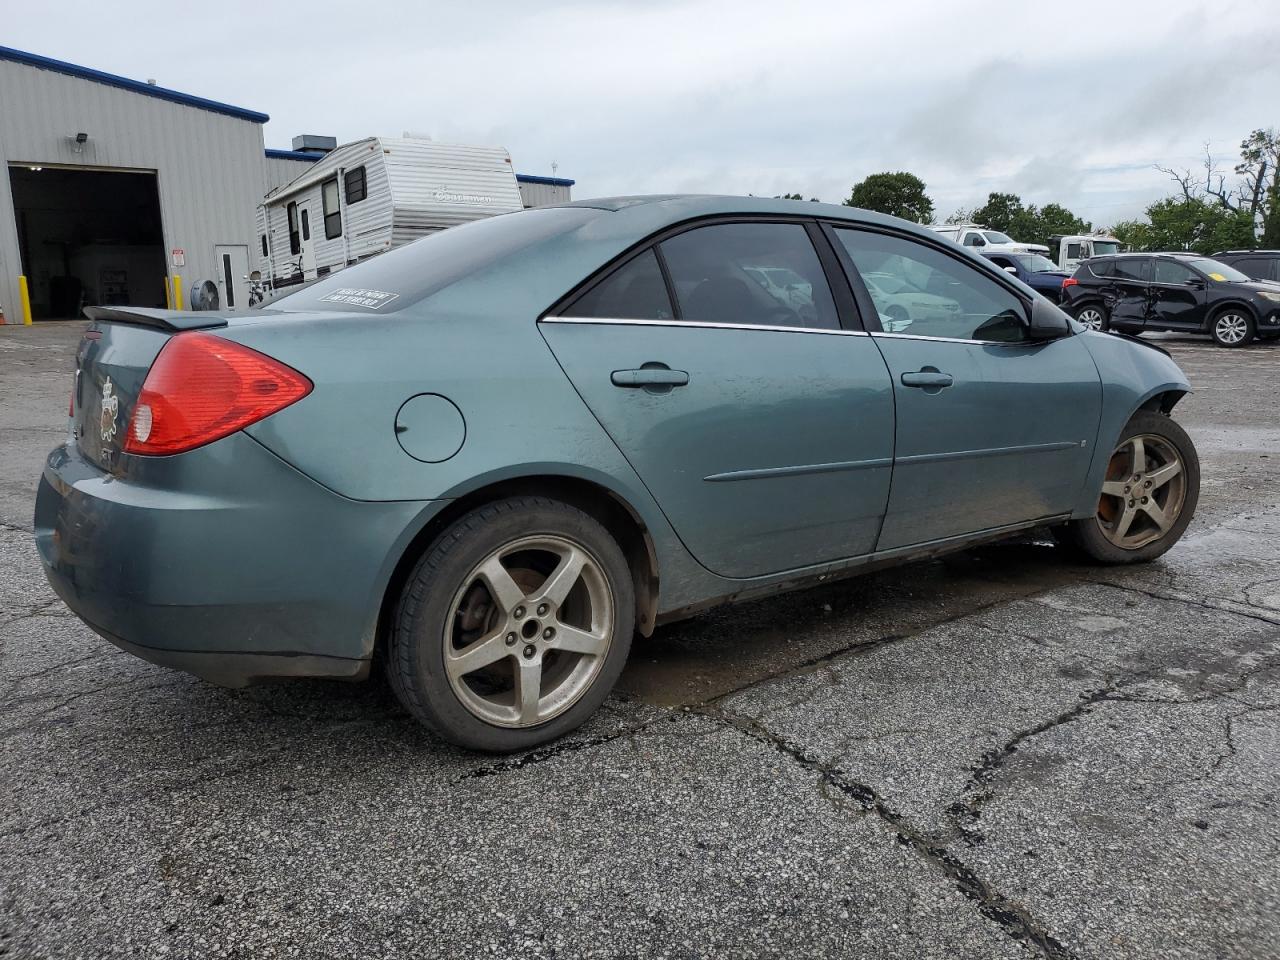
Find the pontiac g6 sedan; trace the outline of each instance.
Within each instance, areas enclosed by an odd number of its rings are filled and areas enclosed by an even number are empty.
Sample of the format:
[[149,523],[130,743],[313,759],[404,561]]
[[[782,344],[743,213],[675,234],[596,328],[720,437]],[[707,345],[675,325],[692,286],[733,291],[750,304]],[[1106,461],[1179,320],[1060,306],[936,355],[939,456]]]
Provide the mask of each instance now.
[[[60,597],[101,636],[138,656],[232,686],[272,677],[365,678],[377,660],[406,708],[439,735],[474,749],[522,749],[573,730],[601,704],[622,669],[634,636],[716,604],[950,551],[1041,525],[1097,563],[1148,561],[1170,548],[1191,520],[1200,487],[1197,452],[1169,412],[1191,387],[1163,350],[1130,339],[1088,331],[1008,274],[927,229],[849,207],[741,198],[656,197],[597,200],[495,217],[442,232],[333,275],[261,312],[224,314],[95,307],[77,358],[69,438],[47,458],[34,520],[43,567]],[[946,305],[885,322],[901,287]],[[784,285],[759,282],[760,275],[798,277]]]

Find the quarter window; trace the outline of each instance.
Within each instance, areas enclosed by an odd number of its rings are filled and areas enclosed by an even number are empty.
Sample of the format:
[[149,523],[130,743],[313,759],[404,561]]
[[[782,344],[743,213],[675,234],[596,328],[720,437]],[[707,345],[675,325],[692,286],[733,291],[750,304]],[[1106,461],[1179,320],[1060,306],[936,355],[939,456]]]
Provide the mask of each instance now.
[[656,255],[652,249],[648,249],[614,271],[591,288],[563,312],[563,316],[621,319],[667,320],[674,316],[666,285]]
[[1104,278],[1112,276],[1114,272],[1114,265],[1115,261],[1106,259],[1095,260],[1094,258],[1087,261],[1087,269],[1095,276],[1099,278]]
[[341,236],[342,230],[339,194],[337,177],[324,182],[322,186],[322,204],[324,229],[326,239],[333,239]]
[[290,250],[291,255],[296,255],[300,253],[300,239],[298,213],[298,207],[296,202],[292,202],[287,205],[287,214]]
[[366,169],[364,165],[354,169],[346,171],[344,175],[344,186],[346,202],[348,206],[366,199],[367,191]]
[[883,331],[964,340],[1015,342],[1026,339],[1026,308],[1019,298],[993,279],[930,246],[891,235],[850,229],[835,229],[835,233],[852,260],[875,305]]
[[1146,283],[1150,278],[1150,260],[1145,258],[1127,258],[1114,261],[1115,265],[1113,275],[1119,279]]
[[1196,274],[1185,266],[1170,260],[1156,260],[1155,265],[1155,282],[1163,284],[1184,284],[1197,278]]
[[838,315],[823,269],[804,225],[797,223],[725,223],[693,228],[660,244],[683,321],[831,329],[839,329]]

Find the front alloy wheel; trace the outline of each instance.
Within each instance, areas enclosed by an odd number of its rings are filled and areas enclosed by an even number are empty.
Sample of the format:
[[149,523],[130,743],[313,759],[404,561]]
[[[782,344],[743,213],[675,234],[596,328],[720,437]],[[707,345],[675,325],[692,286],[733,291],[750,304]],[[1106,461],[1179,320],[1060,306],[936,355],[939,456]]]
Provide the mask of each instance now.
[[1129,420],[1109,458],[1093,516],[1071,521],[1059,529],[1059,538],[1099,564],[1122,564],[1146,561],[1159,557],[1179,540],[1192,518],[1198,501],[1200,476],[1198,455],[1190,438],[1177,422],[1165,414],[1141,409]]
[[1226,347],[1236,347],[1245,345],[1252,341],[1254,334],[1252,320],[1240,312],[1228,311],[1215,318],[1211,328],[1211,334],[1214,340],[1218,345]]
[[1165,438],[1148,434],[1127,438],[1112,455],[1103,485],[1097,513],[1097,522],[1105,537],[1114,545],[1124,550],[1136,550],[1164,536],[1178,520],[1185,500],[1186,476],[1180,456],[1174,446]]
[[567,733],[588,718],[604,700],[625,664],[636,619],[632,572],[617,542],[596,518],[567,503],[536,496],[517,496],[480,506],[442,530],[406,579],[387,646],[387,676],[399,700],[423,724],[451,742],[475,749],[502,752],[529,748]]

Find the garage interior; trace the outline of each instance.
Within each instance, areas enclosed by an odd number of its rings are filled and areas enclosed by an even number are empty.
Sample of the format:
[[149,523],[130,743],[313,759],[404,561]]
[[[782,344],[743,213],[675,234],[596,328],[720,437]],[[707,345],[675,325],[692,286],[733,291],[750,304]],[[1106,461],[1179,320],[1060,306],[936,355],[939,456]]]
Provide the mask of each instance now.
[[84,304],[165,307],[166,264],[156,173],[146,171],[124,172],[27,165],[10,165],[10,175],[23,272],[28,281],[33,319],[42,320],[72,319],[79,317]]

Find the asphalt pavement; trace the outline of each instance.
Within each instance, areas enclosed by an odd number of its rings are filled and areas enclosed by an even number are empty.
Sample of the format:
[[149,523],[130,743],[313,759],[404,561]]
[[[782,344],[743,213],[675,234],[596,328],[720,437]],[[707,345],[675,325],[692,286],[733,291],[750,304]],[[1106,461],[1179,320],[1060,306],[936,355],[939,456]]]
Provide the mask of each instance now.
[[550,957],[1272,958],[1280,956],[1280,432],[1275,411],[1280,345],[1225,351],[1200,340],[1163,338],[1197,389],[1175,411],[1201,450],[1203,483],[1199,512],[1183,542],[1156,564],[1120,570],[1079,566],[1037,536],[710,613],[638,641],[617,693],[591,723],[561,743],[505,759],[470,754],[437,742],[402,713],[384,684],[292,683],[230,692],[131,658],[97,638],[44,585],[31,539],[32,500],[43,455],[62,439],[77,324],[0,329],[0,956],[28,958],[169,957]]

